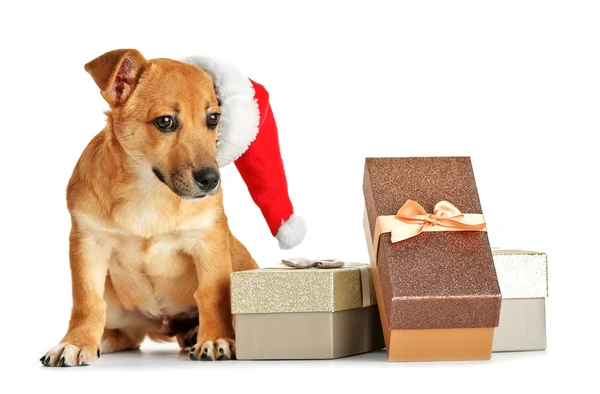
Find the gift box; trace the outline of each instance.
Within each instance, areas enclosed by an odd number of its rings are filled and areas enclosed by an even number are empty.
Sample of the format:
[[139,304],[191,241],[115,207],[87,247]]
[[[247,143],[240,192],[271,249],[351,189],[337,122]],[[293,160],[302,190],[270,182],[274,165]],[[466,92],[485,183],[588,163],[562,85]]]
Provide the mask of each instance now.
[[231,303],[236,333],[236,352],[238,360],[280,359],[334,359],[384,348],[381,324],[376,303],[376,297],[370,268],[368,263],[338,268],[312,268],[302,269],[286,267],[264,268],[231,273]]
[[502,302],[499,325],[495,331],[493,346],[493,352],[546,350],[546,319],[545,315],[546,299],[548,295],[548,280],[547,255],[541,252],[492,248],[494,261],[502,297]]
[[388,361],[482,360],[491,358],[494,330],[498,326],[501,304],[501,295],[470,158],[466,157],[417,157],[413,158],[366,158],[363,185],[365,203],[364,222],[378,304],[383,327]]

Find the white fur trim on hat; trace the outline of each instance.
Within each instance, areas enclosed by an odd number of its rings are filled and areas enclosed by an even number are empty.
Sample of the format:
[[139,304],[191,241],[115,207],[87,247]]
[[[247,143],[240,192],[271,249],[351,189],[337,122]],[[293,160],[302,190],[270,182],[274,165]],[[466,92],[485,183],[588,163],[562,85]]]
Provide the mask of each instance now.
[[302,242],[307,231],[307,224],[303,217],[293,214],[279,227],[276,237],[279,242],[279,247],[282,249],[290,249],[296,246]]
[[260,119],[259,109],[255,97],[255,92],[251,82],[244,74],[231,65],[223,61],[201,56],[191,56],[181,59],[185,62],[196,65],[205,71],[212,77],[218,97],[221,102],[221,117],[219,125],[219,136],[217,146],[217,162],[221,168],[238,159],[248,148],[257,136]]

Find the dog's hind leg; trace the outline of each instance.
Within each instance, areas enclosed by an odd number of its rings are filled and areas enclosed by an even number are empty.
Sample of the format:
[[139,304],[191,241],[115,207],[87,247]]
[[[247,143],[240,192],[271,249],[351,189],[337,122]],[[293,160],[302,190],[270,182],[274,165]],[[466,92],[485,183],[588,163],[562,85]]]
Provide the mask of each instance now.
[[105,329],[102,339],[101,346],[101,353],[111,353],[126,350],[139,348],[146,335],[146,328],[125,328],[123,329]]
[[196,327],[189,331],[184,333],[181,333],[177,334],[176,338],[181,350],[184,350],[192,347],[196,344],[197,340],[198,325]]
[[259,267],[246,248],[236,237],[230,234],[229,243],[230,241],[230,250],[232,263],[232,267],[233,271],[242,271],[259,268]]

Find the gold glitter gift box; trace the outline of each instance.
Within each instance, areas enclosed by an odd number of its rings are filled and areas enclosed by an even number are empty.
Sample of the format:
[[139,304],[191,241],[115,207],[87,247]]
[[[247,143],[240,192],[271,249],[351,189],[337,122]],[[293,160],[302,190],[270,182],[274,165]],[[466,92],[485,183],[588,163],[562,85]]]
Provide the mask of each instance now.
[[411,157],[407,158],[366,158],[363,185],[365,203],[364,226],[389,361],[487,360],[491,358],[494,330],[498,326],[502,299],[471,162],[469,157]]
[[285,267],[277,268],[265,268],[231,273],[231,299],[236,331],[236,351],[238,360],[281,359],[331,359],[363,353],[383,348],[384,344],[370,267],[364,264],[359,267],[353,266],[331,269],[312,268],[298,269]]
[[493,352],[526,351],[546,350],[546,323],[545,312],[548,293],[548,278],[547,255],[541,252],[496,248],[492,248],[492,253],[502,295],[502,302],[499,325],[495,331],[493,346]]

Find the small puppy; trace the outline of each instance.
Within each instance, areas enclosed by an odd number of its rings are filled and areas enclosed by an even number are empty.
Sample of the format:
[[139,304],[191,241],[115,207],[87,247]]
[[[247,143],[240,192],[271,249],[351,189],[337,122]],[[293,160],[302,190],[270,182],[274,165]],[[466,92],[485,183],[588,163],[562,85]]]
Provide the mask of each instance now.
[[230,305],[230,272],[257,268],[256,263],[243,245],[231,234],[223,208],[219,169],[215,155],[219,129],[220,107],[211,77],[199,67],[168,59],[146,60],[138,50],[127,49],[108,52],[85,64],[85,69],[92,77],[110,107],[106,126],[86,147],[75,167],[67,188],[67,204],[71,217],[70,250],[73,308],[67,333],[59,344],[46,353],[40,360],[44,366],[72,366],[89,364],[105,353],[137,348],[147,335],[154,340],[177,340],[182,349],[190,347],[189,357],[194,360],[226,360],[235,358],[235,338]]

